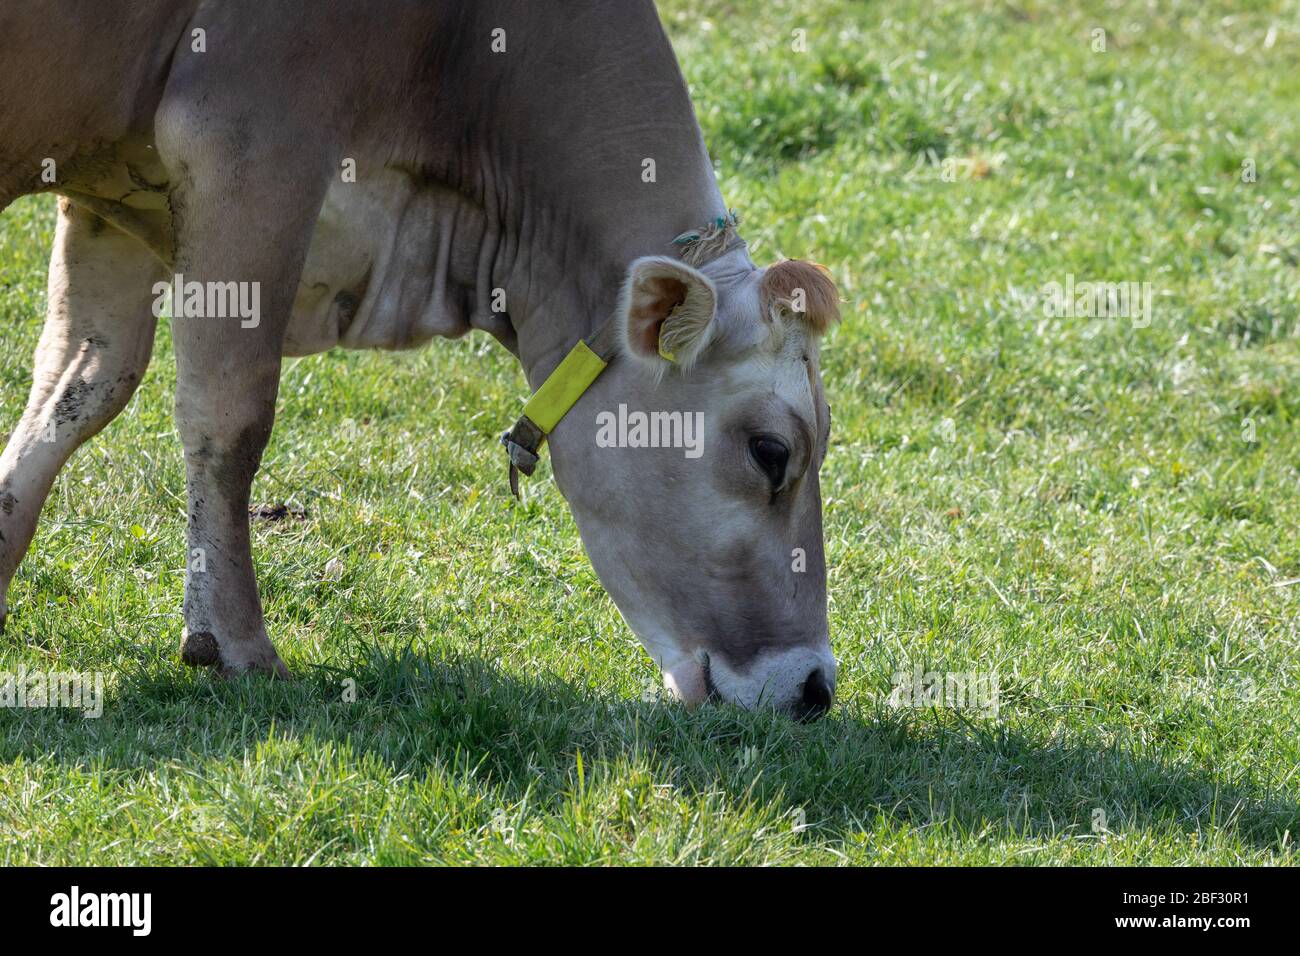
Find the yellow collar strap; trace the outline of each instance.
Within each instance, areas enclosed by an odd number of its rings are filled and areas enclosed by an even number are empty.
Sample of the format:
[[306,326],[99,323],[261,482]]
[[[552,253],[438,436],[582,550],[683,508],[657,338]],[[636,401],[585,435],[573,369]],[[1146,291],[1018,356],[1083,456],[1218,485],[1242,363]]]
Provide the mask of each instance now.
[[592,336],[577,343],[525,404],[522,414],[511,429],[501,436],[501,442],[509,455],[509,481],[512,494],[519,499],[518,473],[531,476],[539,459],[540,447],[547,437],[613,359],[617,350],[615,321],[611,317]]

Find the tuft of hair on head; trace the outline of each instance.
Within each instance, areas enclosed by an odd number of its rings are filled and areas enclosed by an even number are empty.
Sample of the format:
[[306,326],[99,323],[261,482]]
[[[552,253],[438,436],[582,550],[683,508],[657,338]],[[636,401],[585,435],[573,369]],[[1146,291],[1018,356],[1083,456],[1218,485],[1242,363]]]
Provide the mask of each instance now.
[[786,260],[767,267],[762,278],[760,287],[773,317],[779,320],[782,315],[792,313],[805,322],[815,334],[822,335],[840,319],[838,291],[826,268],[818,264],[800,260]]

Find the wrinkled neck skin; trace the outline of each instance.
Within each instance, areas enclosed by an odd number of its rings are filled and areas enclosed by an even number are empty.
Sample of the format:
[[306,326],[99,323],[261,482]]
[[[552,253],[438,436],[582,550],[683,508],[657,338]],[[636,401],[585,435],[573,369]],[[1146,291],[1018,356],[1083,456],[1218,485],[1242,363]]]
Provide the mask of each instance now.
[[[652,3],[642,0],[565,6],[572,27],[557,35],[550,4],[531,3],[510,10],[507,54],[494,54],[475,43],[479,76],[489,67],[504,78],[478,94],[477,169],[452,170],[451,181],[472,176],[489,224],[485,245],[491,252],[491,285],[504,290],[515,342],[511,343],[534,390],[574,344],[611,316],[630,262],[641,255],[676,255],[673,237],[726,212],[677,61]],[[654,161],[654,182],[642,180],[645,160]],[[480,15],[483,36],[490,35],[491,14]],[[536,16],[536,30],[522,21]]]

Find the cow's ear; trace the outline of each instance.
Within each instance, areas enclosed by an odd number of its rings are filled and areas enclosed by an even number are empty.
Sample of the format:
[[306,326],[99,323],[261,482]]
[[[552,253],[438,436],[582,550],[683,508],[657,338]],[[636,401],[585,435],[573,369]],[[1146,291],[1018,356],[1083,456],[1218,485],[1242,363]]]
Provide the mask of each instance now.
[[619,307],[623,345],[627,352],[662,371],[671,364],[689,368],[707,346],[715,328],[716,291],[711,281],[699,271],[675,259],[655,256],[637,259],[631,265]]

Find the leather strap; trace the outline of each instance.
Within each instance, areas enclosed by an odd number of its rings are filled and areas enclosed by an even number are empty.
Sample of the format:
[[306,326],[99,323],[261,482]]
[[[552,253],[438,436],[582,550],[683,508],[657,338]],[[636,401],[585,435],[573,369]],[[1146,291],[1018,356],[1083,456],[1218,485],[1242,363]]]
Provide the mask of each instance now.
[[587,339],[578,342],[526,403],[523,412],[511,428],[501,436],[501,443],[506,449],[509,460],[508,478],[511,491],[516,499],[520,500],[518,475],[532,476],[540,457],[540,449],[547,436],[613,359],[617,352],[617,323],[612,315]]

